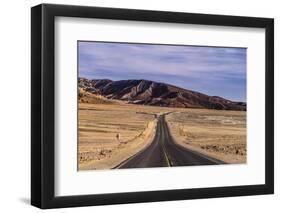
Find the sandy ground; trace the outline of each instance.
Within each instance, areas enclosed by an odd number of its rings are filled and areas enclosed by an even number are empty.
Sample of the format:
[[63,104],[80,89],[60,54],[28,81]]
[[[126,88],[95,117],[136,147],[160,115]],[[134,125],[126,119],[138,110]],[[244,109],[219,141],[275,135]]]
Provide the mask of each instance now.
[[91,103],[81,101],[79,104],[79,125],[78,160],[78,170],[110,169],[116,167],[122,162],[146,147],[152,142],[155,132],[157,115],[170,112],[166,117],[171,133],[177,143],[190,149],[195,150],[228,163],[246,163],[247,156],[246,139],[246,112],[238,111],[233,111],[198,109],[174,108],[148,106],[127,104],[119,101],[105,100],[96,97],[92,97]]
[[79,103],[79,133],[78,156],[78,170],[109,169],[113,168],[131,156],[143,149],[151,143],[155,133],[156,117],[153,112],[153,110],[143,110],[143,108],[135,105],[117,104],[95,104]]
[[171,132],[176,142],[183,146],[200,152],[228,163],[246,163],[247,156],[246,135],[246,112],[238,111],[227,111],[195,109],[185,109],[180,112],[170,113],[166,118]]

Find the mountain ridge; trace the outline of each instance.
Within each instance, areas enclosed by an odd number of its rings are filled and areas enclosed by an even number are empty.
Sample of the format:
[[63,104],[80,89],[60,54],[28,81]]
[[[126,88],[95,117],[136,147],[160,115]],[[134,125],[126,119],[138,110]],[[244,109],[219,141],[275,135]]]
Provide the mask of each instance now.
[[171,107],[192,108],[201,108],[223,110],[239,110],[246,111],[246,103],[228,100],[224,98],[217,96],[211,96],[195,91],[182,88],[169,84],[142,79],[136,80],[138,79],[122,80],[115,81],[108,79],[94,79],[90,80],[85,78],[78,78],[78,84],[79,88],[96,95],[100,95],[109,99],[114,99],[118,100],[127,101],[128,103],[155,106]]

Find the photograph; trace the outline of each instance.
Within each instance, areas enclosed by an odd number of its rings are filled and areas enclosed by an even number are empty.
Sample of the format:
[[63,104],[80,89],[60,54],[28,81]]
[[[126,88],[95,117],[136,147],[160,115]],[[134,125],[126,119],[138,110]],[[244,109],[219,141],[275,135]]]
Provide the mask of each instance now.
[[245,164],[247,160],[246,119],[246,86],[247,48],[239,47],[221,47],[162,44],[153,44],[89,41],[77,41],[78,67],[78,171],[89,170],[188,166],[234,164]]
[[47,4],[32,5],[31,12],[30,43],[31,61],[25,59],[31,66],[29,78],[30,100],[31,145],[28,154],[31,158],[29,168],[31,205],[43,209],[122,204],[187,200],[274,194],[274,128],[275,118],[274,85],[274,13],[264,13],[265,17],[261,16],[253,10],[239,14],[233,10],[223,14],[211,3],[198,12],[198,7],[179,10],[171,7],[156,8],[114,6]]

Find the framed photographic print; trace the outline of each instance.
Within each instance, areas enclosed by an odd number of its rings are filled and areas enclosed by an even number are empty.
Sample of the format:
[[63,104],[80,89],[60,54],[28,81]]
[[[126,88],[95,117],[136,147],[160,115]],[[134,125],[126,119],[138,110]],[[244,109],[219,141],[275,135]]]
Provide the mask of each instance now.
[[31,86],[32,90],[31,191],[31,204],[41,208],[51,208],[145,202],[267,194],[271,194],[274,190],[274,42],[274,20],[269,18],[246,17],[108,8],[43,4],[31,8],[31,37],[32,41]]

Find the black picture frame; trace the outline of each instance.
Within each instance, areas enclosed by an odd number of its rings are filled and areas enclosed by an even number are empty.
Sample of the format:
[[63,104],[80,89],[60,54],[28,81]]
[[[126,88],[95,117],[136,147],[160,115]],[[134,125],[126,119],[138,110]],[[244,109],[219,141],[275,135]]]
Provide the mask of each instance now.
[[[73,6],[46,4],[42,4],[31,8],[31,204],[43,209],[50,208],[69,207],[114,204],[146,202],[222,197],[268,194],[274,193],[274,20],[270,18],[245,17],[201,14],[157,11],[105,8],[99,7]],[[191,24],[229,26],[260,28],[264,28],[266,33],[265,66],[266,103],[265,154],[265,184],[259,185],[230,186],[209,188],[187,189],[122,193],[63,196],[57,197],[54,195],[55,183],[54,159],[55,113],[55,107],[54,62],[55,56],[54,52],[55,48],[54,43],[54,21],[57,16],[70,17],[93,18],[138,21]]]

